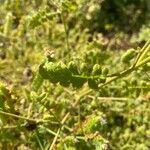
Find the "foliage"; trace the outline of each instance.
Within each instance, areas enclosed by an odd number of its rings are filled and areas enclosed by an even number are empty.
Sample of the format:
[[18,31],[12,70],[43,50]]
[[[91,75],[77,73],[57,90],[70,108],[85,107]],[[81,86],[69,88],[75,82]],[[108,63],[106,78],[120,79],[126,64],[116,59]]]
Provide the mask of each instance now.
[[115,1],[105,0],[101,1],[93,0],[71,0],[34,0],[30,1],[10,0],[1,0],[0,5],[0,109],[0,149],[35,149],[82,150],[86,149],[93,150],[129,150],[127,149],[148,150],[150,147],[149,139],[150,113],[149,105],[150,93],[150,79],[149,75],[150,69],[150,52],[149,27],[148,23],[149,15],[148,0],[129,0]]
[[[83,23],[83,26],[88,24],[88,28],[92,31],[96,31],[94,30],[100,31],[104,31],[102,32],[108,33],[115,30],[123,30],[129,33],[133,33],[135,31],[139,30],[142,24],[146,23],[148,18],[150,17],[149,14],[150,9],[149,6],[149,0],[124,0],[120,1],[102,0],[99,1],[95,0],[94,2],[87,0],[85,0],[89,2],[89,5],[86,5],[85,8],[87,10],[88,14],[87,14]],[[87,23],[85,24],[85,20]],[[94,25],[93,23],[94,21]]]

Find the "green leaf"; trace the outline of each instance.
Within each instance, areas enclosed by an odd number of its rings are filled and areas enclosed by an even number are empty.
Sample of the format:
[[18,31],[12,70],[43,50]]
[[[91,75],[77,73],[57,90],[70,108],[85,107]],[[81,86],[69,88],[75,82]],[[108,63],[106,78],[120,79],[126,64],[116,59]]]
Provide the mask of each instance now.
[[62,3],[62,7],[63,11],[72,12],[76,11],[78,7],[77,3],[76,2],[72,2],[67,0],[63,2]]
[[41,86],[43,82],[43,80],[44,80],[42,76],[38,73],[33,81],[32,85],[32,89],[37,92]]

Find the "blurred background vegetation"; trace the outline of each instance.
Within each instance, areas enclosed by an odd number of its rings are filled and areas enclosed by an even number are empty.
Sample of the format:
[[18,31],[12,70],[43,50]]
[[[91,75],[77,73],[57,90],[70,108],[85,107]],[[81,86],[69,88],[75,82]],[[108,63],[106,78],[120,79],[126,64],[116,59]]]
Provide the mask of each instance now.
[[[45,82],[43,86],[38,93],[32,93],[31,84],[36,73],[38,66],[44,58],[44,54],[46,49],[54,51],[56,59],[61,60],[66,63],[74,59],[79,64],[84,61],[90,65],[97,63],[112,69],[112,73],[126,68],[129,66],[119,63],[121,54],[128,49],[140,47],[150,38],[150,0],[144,0],[70,0],[34,0],[30,1],[20,0],[0,0],[0,82],[7,86],[6,95],[0,94],[0,108],[11,114],[22,116],[36,120],[49,120],[38,124],[32,122],[31,120],[18,118],[14,116],[0,113],[0,149],[4,150],[9,149],[25,150],[32,149],[47,149],[51,148],[61,150],[82,150],[86,149],[95,150],[149,150],[150,148],[150,100],[150,95],[149,90],[133,89],[128,89],[131,79],[136,78],[139,84],[144,84],[149,82],[149,74],[141,72],[135,72],[123,80],[117,82],[118,89],[115,83],[103,89],[86,94],[87,86],[85,85],[83,89],[76,90],[72,87],[68,88],[64,88],[59,85],[55,85]],[[58,124],[63,118],[68,111],[71,114],[59,134],[57,142],[53,145],[60,124]],[[73,106],[75,99],[80,99],[80,103],[75,107]],[[42,101],[37,99],[43,96]]]

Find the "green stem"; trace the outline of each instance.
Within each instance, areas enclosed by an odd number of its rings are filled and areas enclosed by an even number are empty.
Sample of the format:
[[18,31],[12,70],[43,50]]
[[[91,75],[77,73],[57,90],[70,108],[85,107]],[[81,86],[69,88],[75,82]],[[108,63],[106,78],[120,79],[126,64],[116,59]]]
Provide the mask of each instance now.
[[59,134],[61,130],[61,128],[58,129],[56,134],[50,147],[49,150],[53,150],[53,148],[56,142],[58,137],[59,137]]
[[38,123],[41,122],[45,122],[45,120],[38,120],[29,118],[22,116],[17,115],[7,112],[0,110],[0,114],[1,114],[12,117],[21,119],[29,121]]
[[148,62],[150,62],[150,57],[149,57],[145,59],[144,60],[134,67],[130,67],[130,68],[122,72],[117,76],[109,80],[105,83],[104,84],[99,86],[99,88],[101,88],[106,85],[112,82],[117,80],[118,79],[123,77],[132,72],[138,68],[142,66]]
[[[120,73],[116,73],[117,76],[113,77],[105,83],[99,86],[99,88],[100,88],[118,79],[123,77],[137,69],[147,63],[150,62],[150,57],[149,57],[145,59],[139,63],[135,66],[131,66],[129,69],[125,70]],[[89,76],[75,75],[71,75],[74,77],[86,79],[92,79],[90,78],[94,79],[97,79],[101,77],[102,76]]]
[[141,50],[141,52],[137,58],[136,63],[135,61],[135,66],[139,65],[137,64],[140,63],[141,60],[142,62],[142,60],[150,49],[150,39],[149,39]]
[[42,143],[39,137],[39,133],[37,129],[35,132],[36,132],[36,138],[41,150],[44,150]]
[[144,59],[144,60],[139,62],[135,67],[135,69],[136,69],[146,64],[146,63],[150,62],[150,56]]
[[46,131],[52,135],[56,136],[57,134],[55,132],[44,126],[39,126],[40,128],[44,128]]

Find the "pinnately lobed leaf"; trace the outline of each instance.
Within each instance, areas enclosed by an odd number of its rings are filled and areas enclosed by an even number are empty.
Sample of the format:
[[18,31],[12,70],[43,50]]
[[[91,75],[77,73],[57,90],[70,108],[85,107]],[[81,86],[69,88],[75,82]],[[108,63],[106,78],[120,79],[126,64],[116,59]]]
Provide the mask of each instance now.
[[76,63],[72,61],[70,63],[69,61],[68,68],[73,74],[79,74],[78,68]]
[[100,75],[102,72],[101,66],[99,64],[95,64],[93,67],[92,74],[95,75]]
[[34,79],[32,85],[32,89],[37,92],[41,86],[43,82],[43,80],[44,80],[42,76],[38,73]]
[[88,73],[88,68],[86,63],[81,63],[80,69],[80,73],[84,75],[87,75]]
[[98,85],[96,81],[97,80],[92,79],[88,79],[88,86],[92,89],[98,89]]
[[108,72],[109,74],[109,69],[105,67],[105,68],[102,69],[102,72],[103,76],[107,76]]
[[122,55],[121,59],[123,63],[129,63],[131,59],[133,59],[136,53],[137,52],[133,49],[131,49],[127,50],[127,52],[123,55]]
[[[49,61],[48,59],[44,59],[46,60],[39,66],[39,74],[43,79],[48,80],[52,83],[58,83],[61,85],[66,87],[70,85],[70,83],[73,87],[77,88],[81,88],[85,82],[88,82],[88,86],[92,89],[98,89],[98,83],[105,83],[106,79],[106,77],[105,77],[108,73],[108,68],[103,68],[103,70],[102,70],[100,65],[99,64],[95,64],[93,67],[92,73],[91,75],[93,76],[87,76],[88,74],[88,69],[86,64],[84,63],[82,63],[80,69],[80,74],[79,71],[77,64],[74,62],[73,61],[69,62],[68,67],[62,62],[61,61],[57,62]],[[97,79],[95,77],[95,79],[92,77],[99,75],[101,75],[102,72],[102,76]],[[38,81],[37,83],[34,83],[34,85],[38,85]],[[39,87],[37,86],[36,86],[35,87]],[[36,89],[38,88],[34,88]]]
[[40,75],[45,79],[49,80],[52,83],[57,83],[59,82],[64,85],[69,82],[71,77],[71,73],[64,63],[62,62],[56,62],[58,63],[51,62],[47,62],[44,64],[40,65],[39,70]]
[[[70,71],[63,62],[58,62],[57,65],[56,71],[56,75],[59,79],[60,82],[69,82],[71,78],[71,74],[72,75]],[[58,71],[57,69],[58,67]]]
[[77,77],[72,77],[71,80],[72,86],[76,88],[81,88],[83,85],[87,80],[83,78]]

